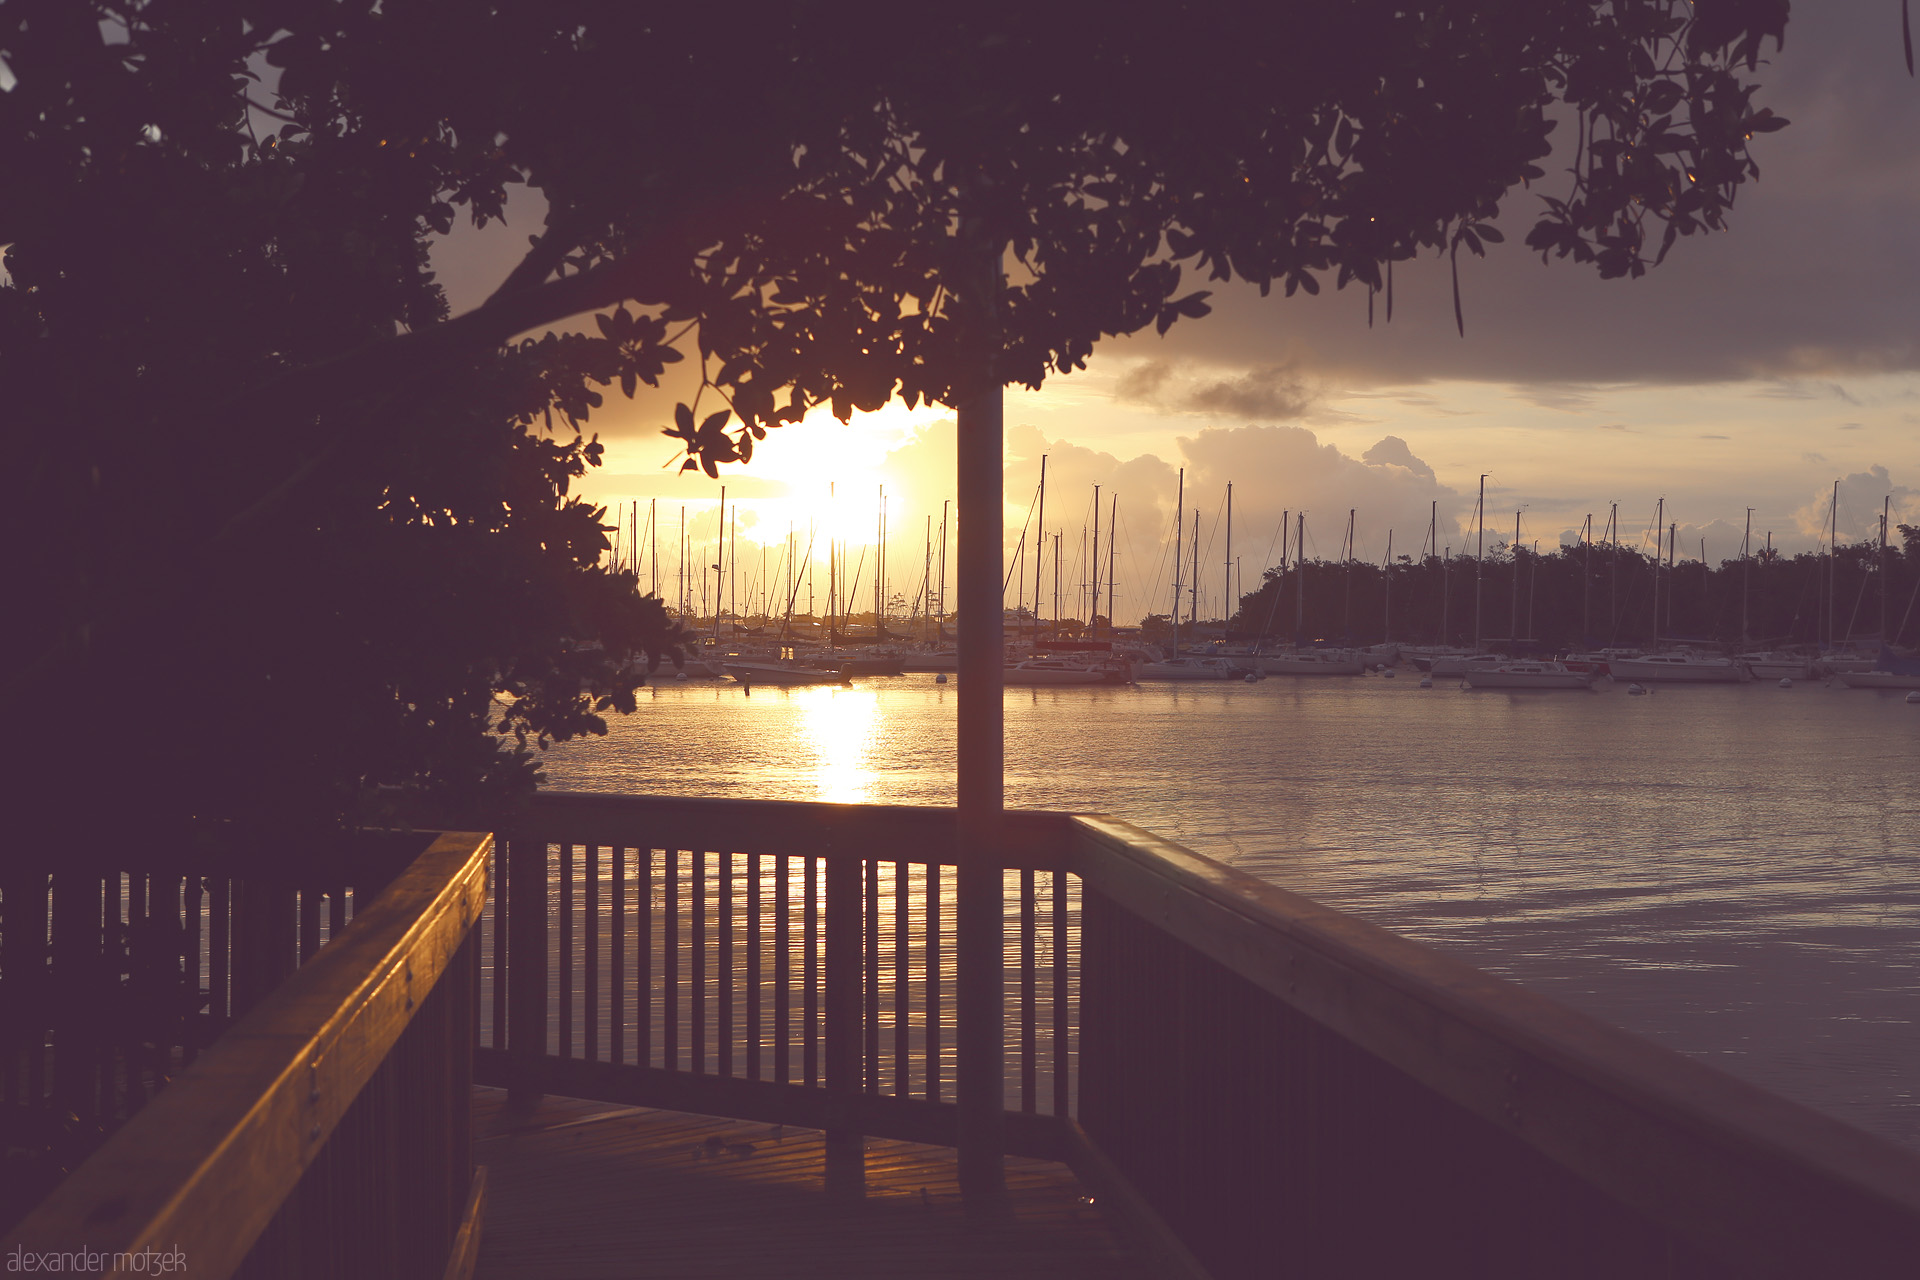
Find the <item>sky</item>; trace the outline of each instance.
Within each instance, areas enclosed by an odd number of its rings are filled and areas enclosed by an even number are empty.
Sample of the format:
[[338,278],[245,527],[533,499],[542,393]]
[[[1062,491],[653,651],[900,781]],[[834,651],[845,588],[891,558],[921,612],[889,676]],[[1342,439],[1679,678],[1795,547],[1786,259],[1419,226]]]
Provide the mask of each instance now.
[[[1521,244],[1539,209],[1538,193],[1511,193],[1499,219],[1507,240],[1460,267],[1466,336],[1455,331],[1447,266],[1438,258],[1396,267],[1394,320],[1368,326],[1364,291],[1260,299],[1252,289],[1217,286],[1212,317],[1101,345],[1086,371],[1006,394],[1008,556],[1023,545],[1032,579],[1032,507],[1042,454],[1048,459],[1047,537],[1057,536],[1066,613],[1082,588],[1093,484],[1102,485],[1102,535],[1118,496],[1120,619],[1130,621],[1172,591],[1169,545],[1183,469],[1186,509],[1200,511],[1202,612],[1225,595],[1230,557],[1247,585],[1278,558],[1281,513],[1305,510],[1307,555],[1339,558],[1351,509],[1357,557],[1420,554],[1432,519],[1442,547],[1473,547],[1475,501],[1485,473],[1488,546],[1511,539],[1517,511],[1524,543],[1575,542],[1589,517],[1600,536],[1616,503],[1621,542],[1650,548],[1660,498],[1682,559],[1738,557],[1750,507],[1754,542],[1795,552],[1819,545],[1836,480],[1841,541],[1875,537],[1884,501],[1897,522],[1920,523],[1920,138],[1920,84],[1905,74],[1896,15],[1880,4],[1800,4],[1754,102],[1790,119],[1789,129],[1754,140],[1761,178],[1742,189],[1727,232],[1681,240],[1667,262],[1636,281],[1601,281],[1591,268],[1541,260]],[[842,426],[825,414],[771,433],[751,464],[710,479],[680,472],[659,427],[687,389],[671,385],[630,402],[614,396],[590,424],[607,446],[606,463],[581,490],[609,507],[658,502],[662,558],[670,567],[684,505],[697,543],[712,541],[721,484],[738,519],[742,579],[758,579],[762,545],[774,579],[790,526],[804,545],[811,521],[818,560],[830,535],[849,541],[854,562],[875,539],[881,486],[887,493],[891,589],[911,599],[921,582],[926,523],[953,493],[953,425],[946,410],[892,408]],[[541,219],[537,196],[510,205],[511,228],[460,229],[434,253],[456,311],[477,304],[510,266]],[[1224,515],[1227,482],[1234,483],[1231,555]],[[1551,160],[1543,191],[1562,190]]]

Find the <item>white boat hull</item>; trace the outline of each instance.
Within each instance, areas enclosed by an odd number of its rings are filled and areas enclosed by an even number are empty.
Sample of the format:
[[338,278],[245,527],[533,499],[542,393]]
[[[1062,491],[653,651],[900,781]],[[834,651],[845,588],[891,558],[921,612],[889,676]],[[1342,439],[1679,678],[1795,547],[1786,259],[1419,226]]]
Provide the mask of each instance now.
[[1677,661],[1663,660],[1659,657],[1616,658],[1609,663],[1610,673],[1618,681],[1676,683],[1732,683],[1751,678],[1743,665],[1724,659],[1690,659]]
[[1813,678],[1813,660],[1803,658],[1797,659],[1784,658],[1778,659],[1757,658],[1742,660],[1756,679],[1773,680],[1784,678],[1799,680]]

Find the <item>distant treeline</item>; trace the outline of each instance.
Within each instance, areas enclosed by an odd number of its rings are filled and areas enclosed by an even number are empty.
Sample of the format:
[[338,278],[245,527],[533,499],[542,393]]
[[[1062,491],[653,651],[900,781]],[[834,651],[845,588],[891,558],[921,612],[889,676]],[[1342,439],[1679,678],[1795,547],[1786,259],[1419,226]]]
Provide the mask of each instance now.
[[1382,565],[1320,561],[1268,571],[1260,589],[1243,597],[1230,629],[1236,638],[1264,636],[1290,640],[1372,643],[1385,639],[1469,645],[1477,633],[1482,639],[1524,637],[1548,647],[1647,643],[1658,637],[1737,643],[1744,637],[1753,642],[1821,644],[1880,636],[1911,645],[1920,635],[1920,607],[1913,602],[1920,575],[1920,527],[1904,525],[1883,558],[1878,542],[1841,545],[1837,555],[1758,553],[1749,561],[1725,560],[1715,569],[1697,560],[1668,565],[1631,548],[1573,546],[1538,555],[1524,548],[1489,553],[1476,581],[1476,563],[1470,555]]

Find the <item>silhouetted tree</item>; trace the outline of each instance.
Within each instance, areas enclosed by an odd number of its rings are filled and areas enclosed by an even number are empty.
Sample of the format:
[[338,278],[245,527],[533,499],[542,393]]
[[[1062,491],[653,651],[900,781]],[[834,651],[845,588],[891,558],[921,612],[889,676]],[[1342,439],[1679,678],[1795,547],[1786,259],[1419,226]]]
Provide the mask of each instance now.
[[[526,762],[497,753],[488,732],[563,738],[630,704],[632,684],[579,642],[662,656],[674,643],[659,607],[595,566],[605,535],[568,486],[598,455],[583,429],[605,386],[631,393],[689,354],[720,405],[679,405],[667,430],[709,474],[817,403],[843,416],[899,397],[953,402],[987,378],[1030,384],[1084,363],[1097,339],[1206,313],[1182,272],[1317,293],[1324,279],[1392,296],[1392,264],[1422,252],[1481,254],[1504,194],[1539,179],[1556,122],[1574,128],[1573,171],[1527,239],[1531,249],[1636,276],[1683,235],[1714,228],[1753,167],[1747,140],[1785,123],[1751,104],[1761,40],[1784,29],[1785,0],[1485,0],[1164,6],[1143,23],[1094,5],[753,4],[728,11],[584,0],[324,2],[320,0],[15,0],[0,12],[0,51],[14,84],[0,96],[0,234],[10,280],[0,291],[0,375],[15,446],[15,638],[27,678],[16,719],[35,739],[32,792],[69,808],[75,778],[112,794],[153,829],[324,827],[351,819],[370,787],[421,784],[461,793],[526,785]],[[539,188],[550,212],[525,257],[481,308],[449,319],[424,246],[460,216],[492,220],[519,182]],[[997,248],[1011,269],[998,292],[952,286]],[[587,311],[601,312],[586,335],[515,336]]]

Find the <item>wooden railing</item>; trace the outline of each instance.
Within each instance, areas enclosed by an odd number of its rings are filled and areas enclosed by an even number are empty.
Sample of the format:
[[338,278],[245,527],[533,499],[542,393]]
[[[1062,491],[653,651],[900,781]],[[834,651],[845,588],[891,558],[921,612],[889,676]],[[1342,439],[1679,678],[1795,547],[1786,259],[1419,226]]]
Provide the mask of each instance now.
[[[15,1151],[44,1150],[52,1163],[71,1162],[140,1110],[160,1087],[346,925],[356,899],[374,894],[393,874],[391,841],[373,840],[319,872],[278,861],[239,869],[208,865],[160,868],[133,858],[102,866],[70,852],[55,865],[34,866],[31,857],[17,857],[0,877],[0,1137]],[[0,1199],[0,1230],[30,1206]],[[14,1161],[23,1184],[8,1189],[30,1195],[38,1175]]]
[[[483,1017],[477,1070],[482,1081],[526,1092],[550,1092],[945,1144],[954,1143],[955,844],[952,812],[923,808],[543,795],[500,841],[507,868],[483,925]],[[1013,814],[1007,852],[1007,1013],[1014,1067],[1008,1078],[1011,1150],[1059,1158],[1059,1128],[1044,1121],[1070,1111],[1078,902],[1063,867],[1067,818]]]
[[[356,915],[189,1063],[10,1233],[0,1255],[61,1262],[37,1268],[99,1274],[153,1274],[164,1266],[194,1277],[436,1277],[470,1272],[484,1182],[473,1169],[469,1115],[478,953],[469,938],[486,900],[490,836],[445,833],[375,896],[362,894]],[[299,955],[309,912],[295,911],[290,962]]]
[[[1004,845],[1007,1149],[1072,1162],[1168,1270],[1216,1276],[1907,1275],[1920,1251],[1920,1157],[1407,941],[1106,818],[1010,812]],[[839,1136],[840,1185],[857,1179],[859,1134],[952,1143],[952,870],[961,860],[952,810],[546,794],[503,835],[508,870],[487,921],[480,1078],[510,1087],[823,1128]]]

